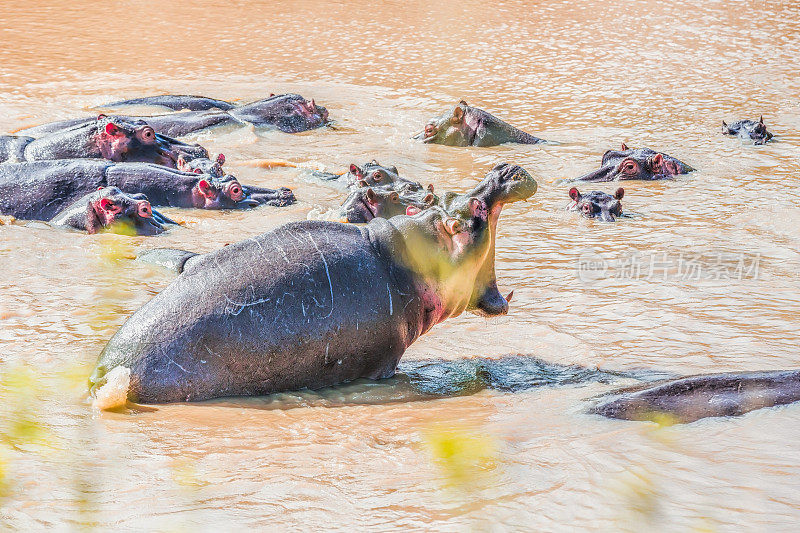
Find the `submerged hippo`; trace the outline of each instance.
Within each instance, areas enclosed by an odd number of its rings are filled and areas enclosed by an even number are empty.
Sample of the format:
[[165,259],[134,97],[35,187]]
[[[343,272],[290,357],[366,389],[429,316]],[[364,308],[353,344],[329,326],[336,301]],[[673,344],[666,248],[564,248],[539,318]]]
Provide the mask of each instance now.
[[365,223],[375,218],[389,218],[402,214],[415,214],[424,209],[436,204],[437,198],[433,193],[426,190],[420,191],[398,190],[390,185],[370,187],[365,185],[351,192],[341,207],[345,220],[352,223]]
[[651,180],[668,179],[675,175],[686,174],[694,170],[692,167],[669,155],[646,148],[630,149],[623,143],[620,151],[610,150],[603,155],[601,163],[601,168],[575,179],[574,181],[603,181],[626,180]]
[[263,204],[277,206],[289,205],[295,201],[291,191],[286,188],[275,190],[242,185],[232,176],[217,178],[204,174],[187,173],[148,163],[115,163],[103,160],[75,160],[42,161],[19,163],[8,163],[0,165],[0,214],[13,216],[20,219],[48,221],[70,204],[101,187],[115,186],[129,194],[145,194],[153,205],[209,209],[233,209],[250,208]]
[[756,409],[791,403],[800,400],[800,370],[785,371],[743,372],[699,375],[667,380],[652,384],[619,390],[609,395],[589,411],[608,417],[629,420],[647,420],[686,423],[708,417],[731,416],[740,415]]
[[[143,117],[121,116],[129,120],[145,119],[158,133],[178,137],[204,129],[225,124],[251,124],[257,127],[272,127],[288,133],[300,132],[321,127],[327,123],[328,112],[324,107],[316,105],[313,100],[309,101],[296,94],[285,94],[239,106],[235,106],[225,110],[206,110],[190,111]],[[22,132],[34,137],[76,125],[86,123],[88,119],[74,119],[46,124],[25,130]],[[191,99],[196,97],[177,97],[186,99],[187,106],[191,106]],[[138,102],[146,104],[147,98],[141,98]]]
[[383,165],[374,160],[363,165],[351,164],[346,172],[338,174],[323,172],[315,172],[314,176],[328,183],[335,184],[342,188],[357,189],[362,186],[390,186],[401,185],[410,190],[423,190],[422,184],[400,176],[397,167]]
[[197,158],[208,158],[208,152],[200,146],[188,144],[157,133],[150,125],[141,120],[132,120],[100,114],[96,119],[35,138],[28,136],[0,136],[0,162],[7,161],[15,162],[80,158],[101,158],[117,162],[148,162],[175,168],[179,156],[187,161]]
[[624,189],[621,187],[616,190],[613,196],[604,192],[598,191],[592,191],[586,194],[581,194],[576,187],[572,187],[569,191],[569,197],[573,200],[567,209],[573,211],[580,211],[582,215],[588,218],[598,218],[603,221],[614,222],[616,218],[622,215],[622,211],[621,200],[624,195]]
[[722,121],[722,133],[728,135],[734,135],[743,140],[749,141],[756,145],[762,145],[773,138],[772,133],[768,132],[763,119],[762,115],[758,121],[746,120],[740,120],[729,125],[724,121]]
[[176,161],[176,168],[184,172],[203,174],[207,174],[218,179],[226,174],[222,167],[226,159],[224,154],[220,154],[213,160],[207,157],[188,159],[181,154]]
[[536,189],[535,181],[520,167],[502,164],[487,175],[482,195],[470,198],[450,213],[436,206],[413,216],[400,215],[389,219],[377,218],[362,227],[332,222],[310,221],[286,224],[271,232],[230,245],[204,256],[183,252],[177,279],[128,319],[104,348],[88,384],[93,395],[106,383],[109,372],[128,374],[127,398],[144,403],[200,400],[222,396],[255,395],[305,388],[316,389],[362,378],[378,379],[392,376],[405,349],[439,322],[468,310],[487,315],[506,314],[509,305],[497,290],[494,275],[494,231],[503,204],[529,197]]
[[478,146],[487,147],[507,143],[536,144],[546,142],[512,126],[489,113],[481,109],[470,106],[463,99],[449,111],[439,117],[432,120],[425,126],[424,131],[414,137],[426,143],[441,144],[451,146]]
[[164,224],[176,224],[173,221],[153,210],[145,194],[128,195],[116,187],[104,187],[83,197],[63,210],[51,220],[51,226],[68,227],[94,234],[102,231],[138,235],[156,235],[165,231]]

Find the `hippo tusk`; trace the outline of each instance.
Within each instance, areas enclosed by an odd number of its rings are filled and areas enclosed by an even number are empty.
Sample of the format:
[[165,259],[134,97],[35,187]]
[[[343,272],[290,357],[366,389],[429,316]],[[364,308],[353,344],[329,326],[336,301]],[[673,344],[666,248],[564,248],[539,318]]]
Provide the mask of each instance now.
[[510,302],[514,294],[514,290],[512,290],[506,297],[506,301],[509,302]]

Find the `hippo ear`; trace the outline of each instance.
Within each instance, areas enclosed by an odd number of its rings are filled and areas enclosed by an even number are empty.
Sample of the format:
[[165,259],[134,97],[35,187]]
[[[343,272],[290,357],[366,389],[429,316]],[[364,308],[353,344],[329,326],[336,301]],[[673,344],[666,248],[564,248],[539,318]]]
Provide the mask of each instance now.
[[197,185],[199,189],[202,194],[207,195],[210,193],[212,188],[210,183],[205,179],[201,179],[198,183],[198,185]]
[[663,168],[664,164],[664,159],[662,154],[658,153],[650,159],[650,167],[652,171],[659,171]]
[[269,98],[271,98],[275,96],[275,95],[274,93],[270,93]]
[[763,115],[761,115],[760,118],[759,122],[763,125],[764,124]]
[[224,164],[226,159],[224,154],[220,153],[217,157],[216,162],[221,165],[223,165]]
[[461,106],[468,106],[467,102],[466,101],[462,99],[463,100],[460,100],[458,105]]
[[580,194],[577,188],[576,187],[572,187],[569,191],[569,197],[574,201],[578,201],[579,197],[580,199]]
[[114,202],[108,198],[107,197],[100,199],[100,207],[104,210],[108,211],[114,207]]
[[621,142],[621,151],[625,151],[629,150],[628,146],[623,142],[622,144]]
[[456,106],[454,109],[452,119],[451,117],[451,122],[455,124],[460,123],[463,119],[464,114],[464,110],[459,106]]
[[431,182],[429,185],[428,183],[427,190],[431,193],[435,192],[434,191],[434,186]]
[[106,124],[105,129],[105,133],[109,135],[114,136],[118,134],[118,130],[117,126],[110,122]]
[[368,201],[372,203],[376,203],[377,196],[373,189],[372,188],[368,188],[366,192],[366,196]]
[[725,134],[729,133],[729,131],[730,131],[727,123],[723,120],[722,123],[722,132]]
[[426,204],[431,205],[433,204],[435,200],[435,196],[431,193],[429,193],[423,198],[423,202]]
[[355,164],[351,164],[349,168],[349,172],[358,177],[362,177],[363,173],[361,169],[356,165]]
[[621,200],[624,196],[624,188],[620,187],[615,191],[614,197],[618,200]]

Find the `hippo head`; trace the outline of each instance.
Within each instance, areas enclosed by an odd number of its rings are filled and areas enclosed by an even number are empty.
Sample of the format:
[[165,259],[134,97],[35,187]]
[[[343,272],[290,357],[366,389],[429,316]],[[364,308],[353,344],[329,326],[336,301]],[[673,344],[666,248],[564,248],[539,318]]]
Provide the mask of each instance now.
[[192,191],[192,197],[193,203],[196,208],[216,210],[221,209],[244,209],[258,206],[261,202],[250,197],[235,177],[227,174],[223,179],[215,178],[206,174],[202,174]]
[[466,310],[482,316],[498,316],[508,313],[508,297],[502,297],[497,287],[494,263],[496,228],[502,207],[507,203],[526,199],[535,193],[537,186],[535,180],[523,169],[517,165],[502,164],[493,168],[479,184],[470,191],[450,199],[446,208],[433,206],[412,216],[398,216],[390,220],[405,236],[405,263],[426,281],[422,290],[426,317],[423,321],[422,332],[448,317],[457,315]]
[[359,181],[360,188],[352,192],[345,201],[342,207],[347,222],[356,223],[365,223],[375,218],[390,218],[397,215],[406,214],[414,214],[434,204],[436,199],[431,191],[421,195],[418,191],[397,190],[389,186],[371,187],[364,181]]
[[161,223],[154,219],[153,211],[149,202],[144,195],[137,195],[135,198],[123,192],[116,187],[105,187],[92,194],[88,203],[85,228],[88,233],[92,234],[102,231],[139,235],[153,235],[160,234],[165,230]]
[[586,194],[582,194],[574,187],[569,190],[569,196],[573,201],[567,209],[581,212],[586,218],[597,218],[604,221],[612,222],[623,213],[620,200],[624,197],[624,189],[621,187],[616,190],[613,196],[600,191],[593,191]]
[[141,121],[132,122],[121,118],[108,116],[101,114],[96,121],[96,132],[94,140],[102,154],[103,158],[118,162],[125,160],[128,154],[143,146],[155,146],[157,142],[156,134],[152,127]]
[[452,146],[468,146],[472,144],[475,136],[477,125],[472,123],[470,117],[468,104],[462,100],[449,111],[437,118],[433,119],[425,126],[424,131],[416,136],[426,143],[442,144]]
[[181,153],[178,157],[176,163],[176,168],[184,172],[203,174],[207,174],[215,178],[220,178],[226,174],[222,167],[225,161],[225,154],[219,154],[216,159],[212,160],[207,157],[197,157],[193,158],[185,153]]
[[603,155],[600,169],[580,177],[576,180],[585,181],[643,180],[667,179],[675,175],[688,173],[693,170],[690,166],[671,156],[646,148],[630,149],[623,143],[620,151],[610,150]]
[[758,121],[746,120],[741,120],[733,123],[729,126],[725,121],[722,121],[722,133],[728,135],[736,135],[741,139],[750,141],[756,145],[763,145],[774,136],[766,129],[762,115]]
[[390,185],[400,180],[398,169],[394,166],[386,166],[382,165],[375,160],[362,165],[351,164],[346,175],[348,184],[355,184],[363,181],[370,186],[381,186]]
[[313,99],[309,101],[297,94],[286,94],[277,96],[272,96],[259,104],[260,111],[267,120],[274,124],[282,131],[289,133],[295,133],[317,128],[326,124],[328,119],[328,112],[326,108],[317,105]]

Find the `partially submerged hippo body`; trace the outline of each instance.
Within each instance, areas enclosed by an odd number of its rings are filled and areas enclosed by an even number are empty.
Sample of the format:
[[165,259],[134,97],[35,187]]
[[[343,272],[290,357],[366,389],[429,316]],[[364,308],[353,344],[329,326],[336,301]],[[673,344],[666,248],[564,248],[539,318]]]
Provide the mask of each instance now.
[[512,126],[484,110],[470,106],[463,99],[449,111],[429,122],[421,133],[417,134],[414,138],[421,139],[424,143],[441,144],[451,146],[475,146],[488,147],[506,143],[534,144],[546,142]]
[[[208,128],[228,124],[251,124],[257,127],[272,127],[288,133],[296,133],[324,126],[327,122],[328,113],[326,109],[296,94],[285,94],[239,106],[233,106],[226,110],[198,110],[143,117],[120,116],[120,118],[131,120],[145,119],[158,133],[171,136],[178,137]],[[25,135],[36,136],[56,131],[79,124],[87,123],[87,119],[75,119],[46,124],[25,130]],[[202,102],[208,100],[203,97],[162,96],[154,98],[156,102],[168,98],[186,102],[181,108],[203,107],[194,105],[198,100]],[[149,98],[142,98],[134,101],[118,102],[117,105],[135,102],[146,105]]]
[[271,232],[227,246],[204,256],[178,251],[180,275],[168,287],[130,317],[104,348],[89,384],[93,395],[105,384],[107,374],[117,368],[129,369],[128,399],[141,402],[192,401],[224,396],[257,395],[304,388],[317,389],[362,377],[374,379],[390,377],[406,348],[439,322],[468,310],[491,315],[506,314],[509,304],[498,292],[494,272],[494,244],[496,225],[503,204],[529,197],[536,189],[535,181],[519,166],[501,165],[487,174],[483,195],[471,198],[450,212],[435,206],[413,216],[402,215],[387,219],[378,218],[361,227],[333,222],[308,221],[287,224]]
[[584,216],[588,218],[597,218],[603,221],[614,222],[616,218],[622,216],[622,209],[621,200],[624,195],[624,189],[621,187],[616,190],[613,196],[601,191],[594,191],[584,194],[580,193],[576,187],[572,187],[569,191],[569,197],[573,200],[567,209],[573,211],[578,211]]
[[175,168],[179,156],[188,161],[197,158],[208,158],[208,152],[200,146],[188,144],[157,133],[150,125],[141,120],[131,120],[101,114],[95,119],[35,138],[30,136],[0,136],[0,162],[9,161],[15,162],[81,158],[101,158],[116,162],[148,162]]
[[762,145],[772,139],[772,133],[768,132],[763,119],[762,115],[758,121],[746,120],[739,120],[729,125],[724,121],[722,121],[722,133],[726,135],[738,136],[740,139],[751,142],[756,145]]
[[51,220],[51,225],[58,227],[67,227],[93,234],[103,231],[136,235],[156,235],[165,231],[164,224],[175,224],[175,222],[153,210],[146,196],[142,194],[128,195],[116,187],[104,187],[83,197],[63,210]]
[[396,166],[388,166],[380,164],[375,159],[367,163],[360,165],[352,163],[346,172],[337,174],[324,172],[313,173],[315,176],[329,183],[335,184],[341,188],[356,189],[365,186],[391,186],[402,185],[414,190],[423,190],[422,185],[417,182],[401,177]]
[[602,156],[601,168],[575,179],[574,181],[586,181],[603,182],[619,180],[650,180],[669,179],[676,175],[685,174],[694,170],[692,167],[669,155],[646,148],[630,149],[623,143],[620,151],[609,150]]
[[232,176],[216,178],[203,174],[187,173],[157,165],[145,163],[114,163],[109,161],[88,159],[65,160],[0,164],[0,214],[13,216],[20,219],[48,221],[70,204],[101,187],[115,186],[129,194],[145,194],[153,205],[191,208],[218,209],[251,208],[262,204],[282,206],[295,202],[291,190],[284,188],[274,190],[242,185]]
[[800,370],[785,371],[745,372],[698,375],[667,380],[656,383],[617,391],[602,399],[590,412],[608,417],[629,420],[687,423],[708,417],[737,416],[757,409],[792,403],[800,400]]

